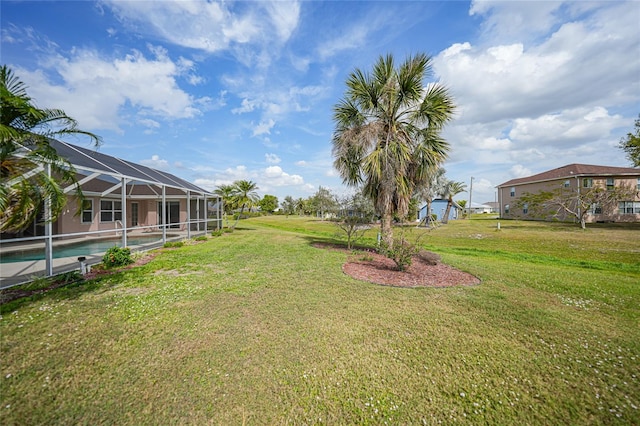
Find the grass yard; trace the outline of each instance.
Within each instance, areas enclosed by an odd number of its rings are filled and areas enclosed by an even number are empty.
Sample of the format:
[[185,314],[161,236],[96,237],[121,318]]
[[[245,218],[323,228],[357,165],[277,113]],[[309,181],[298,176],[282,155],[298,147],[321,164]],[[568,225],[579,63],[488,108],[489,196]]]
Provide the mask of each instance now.
[[[274,216],[247,220],[233,233],[163,252],[145,266],[1,306],[0,425],[36,424],[394,424],[640,424],[640,226],[591,225],[584,231],[570,224],[503,221],[499,231],[493,218],[456,221],[431,231],[406,228],[406,235],[424,233],[419,243],[441,255],[444,262],[482,278],[482,285],[471,287],[403,289],[380,286],[352,279],[340,271],[347,254],[311,247],[313,241],[335,238],[336,228],[329,223],[306,218]],[[366,243],[375,241],[376,229],[366,234]]]

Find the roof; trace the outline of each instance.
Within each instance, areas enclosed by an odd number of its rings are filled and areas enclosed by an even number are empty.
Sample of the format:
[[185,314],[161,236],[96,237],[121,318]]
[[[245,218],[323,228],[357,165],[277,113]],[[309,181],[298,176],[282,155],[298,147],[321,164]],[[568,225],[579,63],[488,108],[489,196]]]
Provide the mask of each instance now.
[[562,179],[565,178],[572,178],[578,176],[622,176],[626,175],[633,176],[640,176],[640,169],[636,168],[629,168],[593,165],[579,164],[570,164],[564,166],[527,177],[514,179],[508,181],[497,186],[500,187],[511,186],[528,183]]
[[147,183],[151,183],[163,185],[170,187],[199,192],[208,194],[209,192],[185,180],[166,172],[161,171],[142,165],[108,155],[94,150],[81,147],[57,140],[49,139],[50,146],[54,148],[60,156],[67,159],[76,169],[97,172],[101,172],[111,176],[127,178]]
[[486,204],[482,204],[474,202],[471,202],[471,207],[472,209],[487,208],[491,208],[491,206]]
[[[435,198],[432,200],[432,204],[433,203],[441,202],[448,203],[448,199],[439,198]],[[452,207],[456,208],[457,209],[462,209],[462,207],[455,201],[452,202]],[[420,206],[420,210],[422,210],[426,208],[426,202],[421,208]]]

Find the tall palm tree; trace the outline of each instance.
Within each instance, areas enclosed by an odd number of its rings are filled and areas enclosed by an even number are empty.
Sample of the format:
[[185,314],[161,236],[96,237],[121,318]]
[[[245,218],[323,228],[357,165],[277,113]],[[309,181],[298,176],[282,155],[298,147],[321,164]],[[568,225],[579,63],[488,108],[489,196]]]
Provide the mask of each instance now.
[[49,213],[45,220],[54,221],[67,203],[63,188],[68,185],[75,185],[76,195],[82,199],[82,193],[71,164],[65,159],[59,156],[49,143],[50,138],[71,135],[86,135],[98,146],[101,139],[92,133],[78,129],[76,121],[59,109],[38,109],[27,94],[26,85],[15,76],[11,69],[4,65],[0,69],[0,232],[20,232],[37,218],[46,199],[48,201]]
[[222,198],[224,208],[224,212],[225,220],[228,227],[228,215],[232,213],[232,212],[235,207],[234,202],[234,198],[235,190],[234,185],[230,184],[220,184],[214,191],[214,193]]
[[241,206],[241,208],[235,223],[234,222],[233,228],[235,228],[243,213],[245,208],[250,208],[256,204],[259,200],[259,197],[256,191],[258,187],[256,183],[252,181],[242,180],[234,181],[233,187],[234,191],[233,196],[233,201],[236,206]]
[[334,165],[346,185],[353,186],[362,185],[364,194],[373,200],[377,212],[381,217],[381,231],[383,240],[389,248],[393,245],[392,218],[394,214],[404,218],[417,183],[425,180],[430,169],[442,164],[450,147],[440,135],[442,128],[452,117],[455,106],[446,88],[438,83],[424,85],[424,80],[432,74],[431,58],[424,54],[409,57],[397,67],[392,55],[379,58],[370,74],[357,69],[351,73],[346,82],[347,88],[344,99],[334,106],[335,130],[333,136],[333,147]]
[[[424,220],[425,226],[429,227],[432,219],[432,210],[431,208],[433,199],[443,192],[447,179],[445,175],[446,171],[443,167],[433,167],[427,173],[427,177],[422,181],[417,183],[415,191],[417,197],[419,201],[424,201],[426,204],[426,214]],[[421,221],[418,226],[423,222]]]
[[287,217],[295,212],[296,208],[296,202],[291,195],[286,195],[281,205],[282,209],[285,213]]
[[305,209],[307,204],[304,198],[298,198],[295,202],[295,206],[296,210],[300,216],[304,215],[305,213]]
[[453,204],[453,197],[458,194],[466,191],[466,184],[462,182],[447,181],[442,194],[443,196],[447,197],[447,205],[442,221],[443,223],[447,224],[451,208]]

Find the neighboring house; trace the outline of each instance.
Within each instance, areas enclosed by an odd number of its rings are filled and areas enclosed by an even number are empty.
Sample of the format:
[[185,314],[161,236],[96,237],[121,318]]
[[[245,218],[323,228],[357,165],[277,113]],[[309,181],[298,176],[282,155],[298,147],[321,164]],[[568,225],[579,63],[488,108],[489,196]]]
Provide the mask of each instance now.
[[486,204],[481,204],[473,202],[471,203],[471,207],[470,209],[472,214],[485,214],[490,213],[492,212],[492,208],[490,205]]
[[[569,193],[572,191],[578,197],[581,191],[586,191],[595,187],[611,189],[624,187],[630,189],[633,194],[627,199],[619,200],[616,207],[609,211],[605,211],[597,205],[593,205],[586,217],[586,222],[640,222],[640,169],[579,164],[571,164],[528,177],[510,180],[498,186],[498,201],[500,209],[500,217],[539,220],[549,219],[550,215],[542,217],[533,215],[527,205],[520,205],[519,200],[526,193],[534,194],[543,191],[553,191],[561,188]],[[572,221],[576,218],[561,214],[554,219]]]
[[[448,200],[444,199],[433,199],[431,206],[431,213],[437,216],[437,221],[442,221],[447,207]],[[450,210],[449,215],[449,220],[453,220],[458,219],[462,211],[462,207],[461,207],[454,201]],[[427,208],[426,203],[418,212],[418,219],[422,220],[426,217],[427,213]]]
[[[81,186],[85,200],[79,215],[73,186],[64,189],[70,196],[65,210],[52,225],[52,235],[72,234],[109,235],[105,231],[113,231],[112,235],[121,235],[123,227],[140,232],[161,230],[163,223],[169,229],[195,231],[206,230],[205,221],[209,220],[209,227],[220,227],[222,203],[218,196],[171,174],[107,155],[96,151],[51,139],[50,145],[73,165],[77,173],[77,179]],[[44,225],[35,224],[18,235],[3,234],[1,238],[14,237],[39,236],[44,235]]]
[[490,212],[488,213],[497,213],[499,210],[499,206],[498,202],[487,202],[483,203],[483,204],[490,207]]

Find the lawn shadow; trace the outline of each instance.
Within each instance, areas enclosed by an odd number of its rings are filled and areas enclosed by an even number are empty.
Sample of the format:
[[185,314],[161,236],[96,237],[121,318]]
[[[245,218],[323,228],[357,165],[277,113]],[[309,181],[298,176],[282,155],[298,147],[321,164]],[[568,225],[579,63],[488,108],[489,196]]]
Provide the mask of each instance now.
[[[344,250],[349,250],[347,247],[347,243],[344,239],[340,238],[336,238],[317,236],[305,235],[300,237],[307,241],[310,246],[318,248],[319,246],[328,248],[332,248]],[[359,251],[368,251],[366,252],[377,251],[375,246],[366,244],[361,242],[353,243],[350,250]]]

